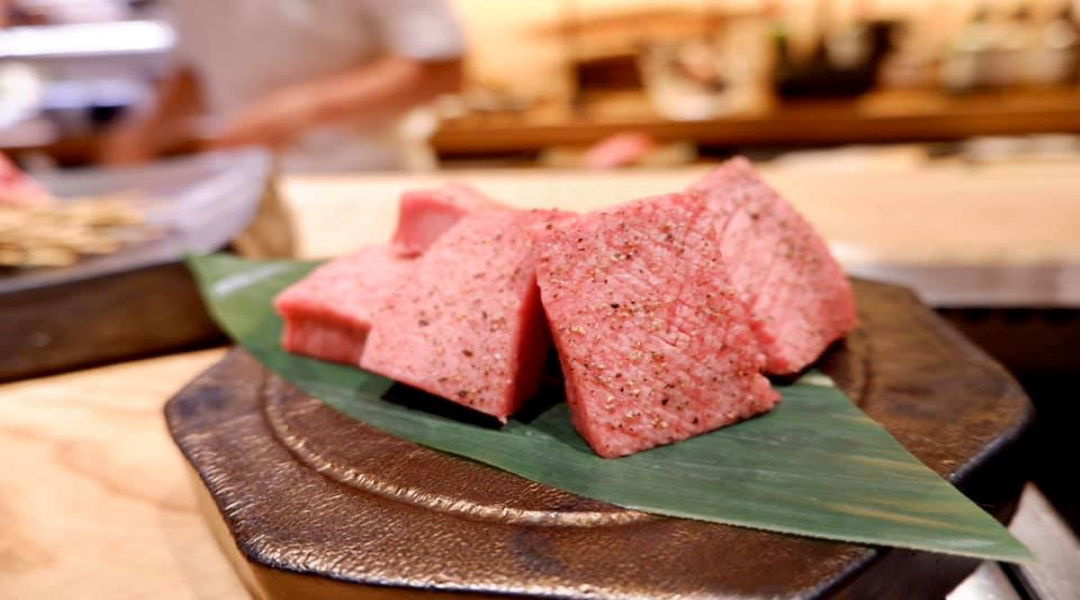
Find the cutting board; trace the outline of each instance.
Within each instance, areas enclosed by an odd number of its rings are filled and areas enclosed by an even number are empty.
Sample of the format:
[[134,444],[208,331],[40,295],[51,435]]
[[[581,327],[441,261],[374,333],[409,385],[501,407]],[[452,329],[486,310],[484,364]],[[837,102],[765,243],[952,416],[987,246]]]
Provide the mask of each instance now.
[[[378,431],[334,411],[270,373],[244,350],[235,350],[169,401],[165,409],[169,429],[191,466],[207,517],[224,549],[252,592],[263,598],[373,598],[502,594],[574,598],[763,597],[940,597],[976,567],[976,560],[916,551],[867,547],[694,521],[646,515],[564,493],[475,462],[430,450]],[[1011,376],[902,288],[861,281],[855,283],[862,325],[822,359],[821,365],[862,409],[884,426],[915,455],[1003,521],[1012,516],[1023,482],[1018,445],[1030,420],[1029,403]]]

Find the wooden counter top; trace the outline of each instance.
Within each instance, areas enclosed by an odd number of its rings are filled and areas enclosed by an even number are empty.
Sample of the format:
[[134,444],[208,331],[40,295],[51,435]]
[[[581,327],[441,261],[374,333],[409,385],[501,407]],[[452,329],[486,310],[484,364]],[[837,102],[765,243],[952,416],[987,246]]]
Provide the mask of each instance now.
[[182,459],[165,430],[162,414],[163,401],[224,354],[220,349],[120,365],[0,386],[0,453],[6,460],[0,472],[0,598],[216,599],[244,597],[243,588],[216,547],[198,511]]

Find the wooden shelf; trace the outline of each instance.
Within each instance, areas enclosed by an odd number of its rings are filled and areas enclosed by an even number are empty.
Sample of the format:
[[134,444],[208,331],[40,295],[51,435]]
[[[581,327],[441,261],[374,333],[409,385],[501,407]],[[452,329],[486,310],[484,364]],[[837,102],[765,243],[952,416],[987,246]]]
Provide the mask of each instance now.
[[956,140],[985,135],[1014,135],[1057,132],[1080,133],[1080,87],[955,95],[927,91],[879,92],[855,99],[806,101],[782,103],[757,115],[729,117],[697,121],[673,121],[660,118],[651,111],[643,97],[638,97],[638,110],[626,110],[626,101],[620,102],[619,116],[606,116],[603,106],[586,106],[582,115],[556,110],[536,110],[517,115],[469,116],[444,123],[432,140],[439,155],[476,155],[534,151],[555,145],[588,144],[615,133],[630,130],[646,132],[663,141],[686,140],[709,146],[755,146],[815,145]]

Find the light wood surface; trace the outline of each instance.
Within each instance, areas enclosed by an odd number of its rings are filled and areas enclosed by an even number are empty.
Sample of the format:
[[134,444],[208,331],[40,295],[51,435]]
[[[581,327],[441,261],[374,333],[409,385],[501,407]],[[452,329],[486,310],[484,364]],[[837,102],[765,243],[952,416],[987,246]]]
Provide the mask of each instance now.
[[198,511],[183,461],[165,430],[162,414],[163,401],[222,355],[221,349],[160,358],[0,386],[0,454],[6,463],[0,471],[0,598],[219,599],[245,597],[244,590],[216,547]]
[[[763,167],[764,176],[807,216],[826,238],[842,249],[842,259],[855,264],[861,260],[966,263],[984,262],[1007,263],[1053,262],[1080,257],[1080,162],[982,167],[960,165],[922,166],[906,160],[865,169],[866,161],[852,165],[844,162],[812,163],[805,166]],[[579,210],[595,209],[639,197],[681,190],[711,167],[699,166],[674,169],[611,172],[520,170],[446,172],[424,176],[377,175],[363,176],[312,176],[287,180],[283,189],[299,224],[300,254],[319,257],[336,255],[363,244],[386,241],[395,223],[398,195],[405,189],[435,185],[448,180],[464,181],[514,206]]]
[[[0,471],[0,598],[243,598],[246,594],[199,517],[182,460],[165,431],[160,409],[167,398],[222,355],[213,349],[0,386],[0,455],[7,461]],[[1076,254],[1080,239],[1080,165],[1008,167],[976,172],[961,166],[931,168],[907,163],[880,168],[861,164],[854,174],[842,168],[786,167],[766,173],[835,243],[846,244],[875,260],[954,261],[963,264],[1063,261]],[[318,177],[286,180],[283,192],[296,216],[304,256],[327,256],[386,238],[395,220],[394,198],[399,190],[445,179],[440,177],[369,176],[345,178]],[[599,207],[633,197],[682,188],[701,168],[687,170],[609,174],[530,172],[454,174],[519,206]]]

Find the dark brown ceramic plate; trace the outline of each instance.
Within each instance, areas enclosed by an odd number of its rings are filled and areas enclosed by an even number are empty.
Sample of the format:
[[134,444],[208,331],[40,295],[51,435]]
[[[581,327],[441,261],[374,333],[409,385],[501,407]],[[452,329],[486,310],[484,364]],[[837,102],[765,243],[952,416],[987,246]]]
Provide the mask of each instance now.
[[[412,597],[419,593],[494,594],[575,598],[760,597],[930,597],[943,595],[977,565],[975,560],[914,551],[863,547],[708,523],[644,515],[568,494],[462,458],[433,451],[375,430],[335,412],[268,372],[251,355],[237,349],[170,401],[165,411],[171,432],[197,474],[208,515],[224,547],[247,582],[261,597]],[[825,358],[822,367],[872,416],[919,458],[1001,519],[1010,517],[1022,484],[1016,445],[1030,418],[1027,400],[1011,377],[900,287],[857,282],[862,327]]]

